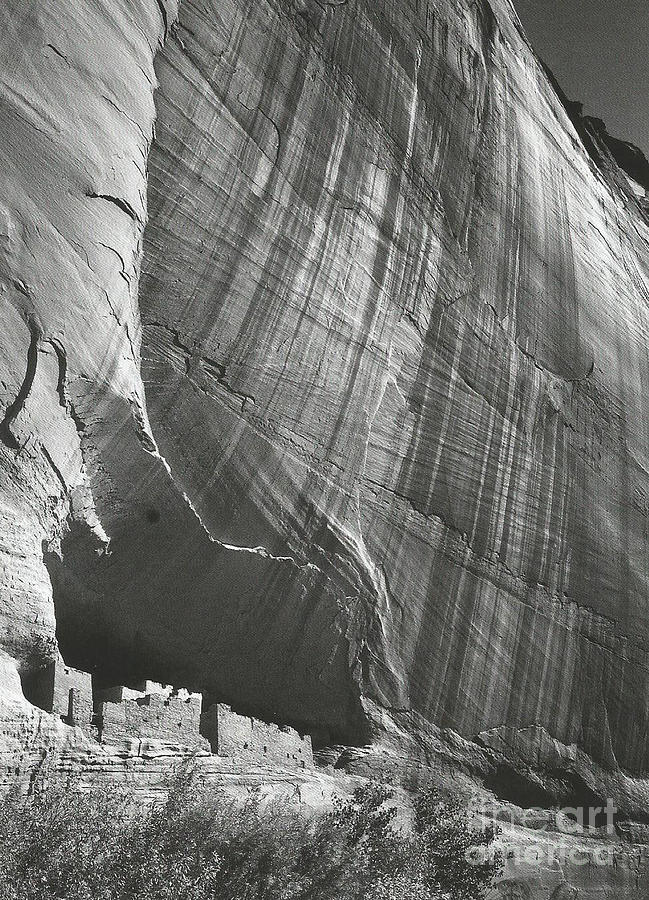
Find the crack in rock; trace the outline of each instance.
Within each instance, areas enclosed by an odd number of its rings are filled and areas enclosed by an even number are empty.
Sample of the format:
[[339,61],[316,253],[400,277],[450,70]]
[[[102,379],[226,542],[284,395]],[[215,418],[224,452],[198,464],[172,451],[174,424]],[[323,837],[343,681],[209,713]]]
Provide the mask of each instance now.
[[20,444],[11,430],[11,426],[24,407],[31,391],[36,373],[38,361],[38,347],[41,335],[40,331],[33,318],[29,317],[27,322],[30,332],[30,341],[27,353],[26,372],[20,388],[14,400],[7,408],[0,424],[0,438],[11,450],[19,450]]
[[86,196],[91,199],[99,199],[114,205],[132,219],[132,220],[140,225],[144,224],[139,216],[129,202],[123,198],[117,197],[112,195],[90,192],[86,192]]
[[66,349],[59,339],[49,337],[47,341],[53,349],[56,355],[58,363],[59,371],[56,389],[60,404],[70,416],[80,437],[85,432],[86,428],[85,424],[78,414],[68,392],[68,362]]
[[168,332],[172,336],[174,345],[183,352],[185,359],[185,375],[192,384],[207,395],[211,394],[197,376],[202,375],[212,379],[231,395],[240,401],[244,410],[250,405],[255,405],[256,401],[254,396],[236,391],[227,380],[227,367],[221,363],[200,353],[196,346],[192,348],[185,344],[177,330],[162,322],[149,322],[143,324],[143,329],[150,328],[158,328]]
[[241,553],[249,553],[276,562],[286,563],[301,571],[315,571],[325,575],[316,564],[311,562],[301,563],[294,557],[286,555],[282,556],[274,555],[266,548],[262,546],[250,547],[231,544],[220,540],[213,535],[199,513],[191,499],[177,482],[173,474],[171,467],[164,456],[160,452],[156,442],[149,429],[147,433],[147,444],[144,448],[160,462],[172,482],[181,495],[184,501],[196,519],[203,532],[211,543],[227,551]]

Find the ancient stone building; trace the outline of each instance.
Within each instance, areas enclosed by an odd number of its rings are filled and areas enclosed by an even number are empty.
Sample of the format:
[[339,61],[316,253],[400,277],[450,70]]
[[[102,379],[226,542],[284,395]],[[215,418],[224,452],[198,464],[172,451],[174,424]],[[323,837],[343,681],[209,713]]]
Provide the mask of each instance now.
[[199,694],[149,681],[128,686],[110,684],[68,665],[59,657],[55,663],[23,680],[24,695],[35,705],[46,711],[60,716],[65,723],[81,727],[103,743],[110,744],[136,739],[167,742],[184,747],[207,750],[242,763],[272,764],[294,769],[314,766],[311,736],[302,736],[293,728],[264,722],[235,712],[226,704],[216,703],[203,710],[203,696]]
[[114,688],[97,690],[95,698],[95,717],[101,741],[107,743],[132,738],[166,741],[198,749],[208,749],[208,742],[200,735],[202,697],[198,694],[193,694],[156,685],[151,692],[146,693],[120,686]]
[[292,768],[312,767],[314,763],[311,739],[309,735],[302,736],[293,728],[266,723],[250,717],[237,714],[227,705],[218,703],[210,706],[203,715],[202,722],[203,733],[208,739],[214,753],[245,762],[267,763]]
[[93,681],[93,694],[96,714],[101,714],[101,704],[109,702],[115,704],[121,703],[126,700],[142,699],[147,695],[161,695],[170,696],[175,692],[172,686],[146,680],[128,686],[111,684],[95,677]]
[[89,728],[93,720],[93,692],[91,675],[67,665],[62,658],[58,657],[55,662],[25,679],[23,685],[25,696],[36,706],[46,711],[60,716],[66,724]]

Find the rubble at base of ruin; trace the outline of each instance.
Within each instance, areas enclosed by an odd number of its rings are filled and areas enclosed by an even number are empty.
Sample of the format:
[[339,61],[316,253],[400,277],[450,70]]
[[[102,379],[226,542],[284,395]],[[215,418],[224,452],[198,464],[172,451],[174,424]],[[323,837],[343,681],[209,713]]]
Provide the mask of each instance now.
[[244,764],[268,764],[290,768],[310,768],[314,766],[312,743],[310,735],[301,735],[293,728],[270,723],[239,714],[223,703],[213,703],[203,708],[203,694],[148,681],[132,686],[104,684],[90,674],[67,665],[60,657],[55,663],[23,681],[25,697],[34,705],[61,718],[68,725],[82,728],[88,735],[104,744],[114,744],[132,740],[160,741],[187,747],[193,750],[205,750]]

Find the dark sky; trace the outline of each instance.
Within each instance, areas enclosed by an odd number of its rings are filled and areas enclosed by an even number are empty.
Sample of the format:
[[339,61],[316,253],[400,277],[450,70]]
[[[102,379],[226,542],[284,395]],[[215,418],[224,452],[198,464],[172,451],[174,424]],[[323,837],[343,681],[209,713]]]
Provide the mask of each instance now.
[[553,71],[569,98],[584,101],[586,113],[603,118],[611,135],[637,143],[649,156],[649,0],[513,0],[531,43]]

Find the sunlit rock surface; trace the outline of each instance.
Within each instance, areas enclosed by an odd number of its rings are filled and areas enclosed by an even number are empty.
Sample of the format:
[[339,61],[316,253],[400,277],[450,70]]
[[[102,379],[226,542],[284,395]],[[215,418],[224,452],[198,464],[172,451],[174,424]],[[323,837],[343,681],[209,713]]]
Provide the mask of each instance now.
[[[110,543],[99,519],[102,498],[103,448],[111,442],[117,423],[132,422],[134,435],[146,434],[145,396],[140,376],[140,334],[137,292],[139,253],[146,214],[146,163],[155,114],[153,57],[164,31],[162,10],[155,2],[10,2],[0,8],[0,181],[0,403],[0,612],[3,646],[27,668],[39,664],[54,651],[54,615],[50,579],[43,563],[44,546],[59,536],[66,520],[85,531],[100,550]],[[112,507],[123,501],[113,496]]]
[[[144,379],[153,433],[168,464],[214,540],[254,551],[200,550],[191,534],[184,545],[167,510],[148,531],[138,521],[138,598],[171,618],[181,604],[197,665],[230,693],[354,737],[358,727],[356,698],[387,708],[411,708],[468,736],[496,726],[541,724],[566,744],[579,743],[597,758],[638,771],[646,769],[647,447],[647,236],[639,206],[589,157],[507,3],[349,4],[342,6],[187,2],[181,5],[179,25],[158,60],[157,135],[149,160],[149,216],[140,289]],[[122,574],[133,559],[133,526],[106,529],[126,544]],[[164,566],[154,547],[167,546]]]
[[10,3],[0,8],[1,40],[0,374],[0,607],[3,646],[26,673],[55,653],[54,628],[69,663],[126,679],[144,676],[204,690],[251,713],[319,731],[322,740],[356,744],[391,729],[407,742],[423,722],[452,728],[464,737],[537,725],[564,746],[576,745],[604,766],[641,773],[649,769],[647,655],[649,468],[649,237],[642,186],[586,147],[506,0],[320,3],[315,0],[183,0],[180,7],[153,0]]

